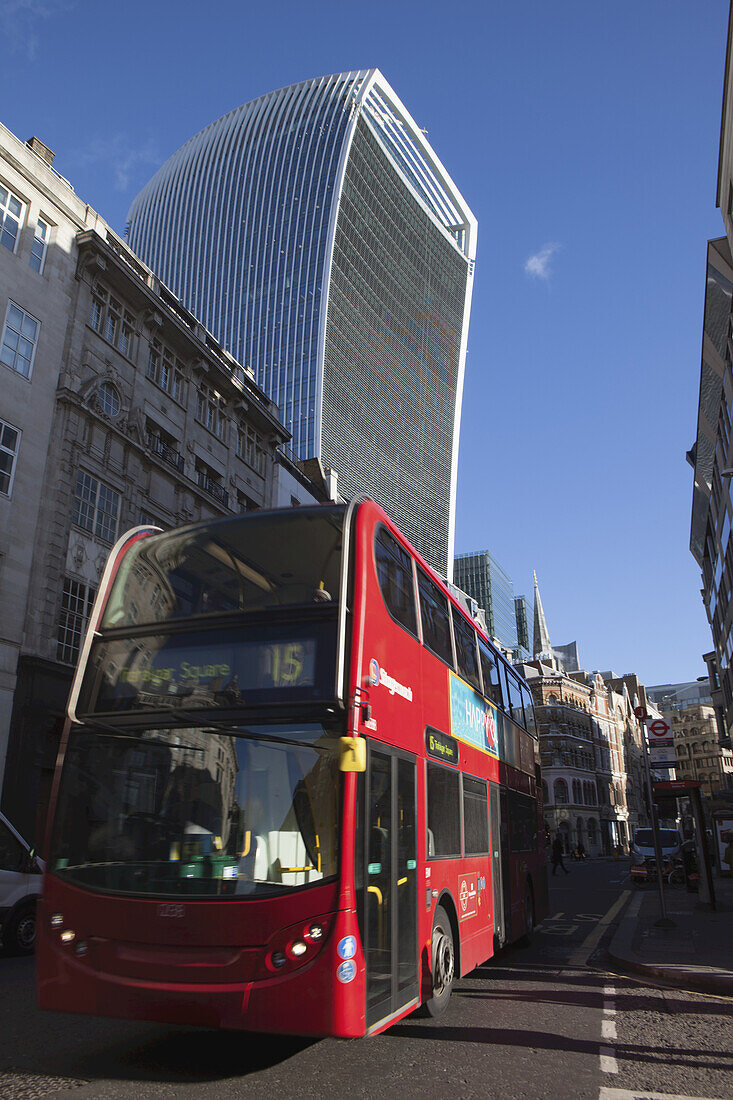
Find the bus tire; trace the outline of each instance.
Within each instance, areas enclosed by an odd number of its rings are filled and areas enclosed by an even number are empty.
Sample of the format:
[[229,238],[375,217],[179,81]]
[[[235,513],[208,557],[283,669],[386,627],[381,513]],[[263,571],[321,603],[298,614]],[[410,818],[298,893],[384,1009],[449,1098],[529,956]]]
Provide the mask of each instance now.
[[16,955],[28,955],[34,951],[36,936],[36,901],[29,905],[24,905],[15,912],[7,922],[3,930],[3,944],[6,949]]
[[533,893],[530,880],[528,878],[525,888],[525,894],[523,906],[523,926],[524,930],[518,941],[520,945],[529,946],[534,938],[535,928],[535,915]]
[[444,1013],[450,999],[455,977],[455,949],[450,919],[445,909],[439,905],[436,910],[431,941],[431,953],[432,995],[425,1005],[426,1013],[433,1018]]

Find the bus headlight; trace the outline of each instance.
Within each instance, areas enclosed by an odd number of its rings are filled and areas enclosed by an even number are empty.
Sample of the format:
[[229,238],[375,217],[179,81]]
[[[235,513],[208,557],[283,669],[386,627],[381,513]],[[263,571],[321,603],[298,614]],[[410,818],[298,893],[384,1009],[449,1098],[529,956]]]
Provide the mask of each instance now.
[[60,913],[54,913],[50,919],[50,923],[53,928],[62,926],[64,922],[64,916]]
[[73,942],[76,937],[76,933],[72,930],[67,929],[61,932],[60,937],[62,943],[69,943]]
[[333,917],[320,917],[307,923],[300,923],[281,930],[273,936],[263,950],[256,977],[261,979],[283,971],[290,972],[310,962],[321,950],[326,942]]

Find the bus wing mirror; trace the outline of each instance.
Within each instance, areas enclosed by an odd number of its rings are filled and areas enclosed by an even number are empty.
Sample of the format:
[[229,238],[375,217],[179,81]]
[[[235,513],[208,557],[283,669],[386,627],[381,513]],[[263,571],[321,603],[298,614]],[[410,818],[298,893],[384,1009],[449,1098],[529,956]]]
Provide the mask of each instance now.
[[341,748],[339,768],[343,772],[366,772],[366,740],[361,737],[340,737]]

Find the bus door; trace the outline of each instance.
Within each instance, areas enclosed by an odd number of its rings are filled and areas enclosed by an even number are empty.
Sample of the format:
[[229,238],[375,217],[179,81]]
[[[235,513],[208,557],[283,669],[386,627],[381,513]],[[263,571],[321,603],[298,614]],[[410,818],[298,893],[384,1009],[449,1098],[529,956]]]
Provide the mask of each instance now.
[[364,948],[367,972],[367,1029],[373,1027],[418,998],[416,800],[416,766],[414,758],[381,746],[370,750],[367,775],[364,853],[365,872],[363,876]]
[[490,808],[490,828],[493,908],[494,912],[494,949],[499,949],[507,941],[507,924],[511,919],[511,889],[509,863],[507,804],[506,792],[493,782],[489,782]]

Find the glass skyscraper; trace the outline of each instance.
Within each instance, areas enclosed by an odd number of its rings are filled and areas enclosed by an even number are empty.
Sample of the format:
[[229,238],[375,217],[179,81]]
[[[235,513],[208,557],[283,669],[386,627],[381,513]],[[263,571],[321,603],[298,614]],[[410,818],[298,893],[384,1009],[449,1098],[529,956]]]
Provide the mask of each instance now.
[[341,494],[369,493],[382,504],[426,558],[445,576],[452,568],[459,425],[477,229],[476,220],[415,122],[377,69],[322,77],[273,92],[234,110],[196,135],[167,161],[134,200],[129,215],[129,244],[240,362],[252,368],[260,385],[277,403],[300,458],[316,457],[338,473]]
[[524,596],[515,597],[512,579],[488,551],[458,555],[454,564],[454,583],[467,594],[474,598],[485,613],[488,633],[499,640],[503,646],[513,651],[517,660],[527,659],[531,654],[526,600]]

